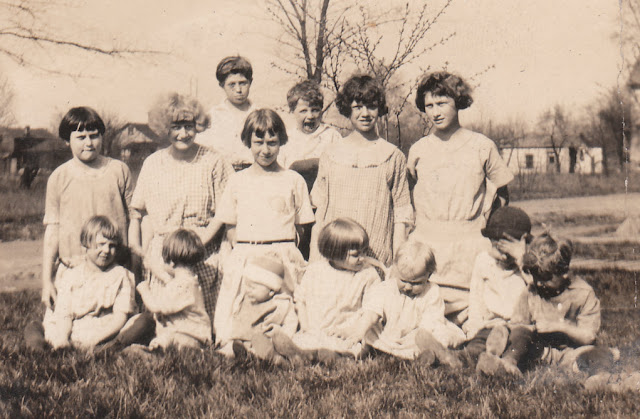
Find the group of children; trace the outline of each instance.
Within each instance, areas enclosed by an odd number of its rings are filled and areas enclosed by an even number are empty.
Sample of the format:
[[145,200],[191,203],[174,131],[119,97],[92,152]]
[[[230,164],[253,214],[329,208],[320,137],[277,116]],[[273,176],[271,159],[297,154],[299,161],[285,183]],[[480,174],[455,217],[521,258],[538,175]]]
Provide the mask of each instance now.
[[[521,210],[508,206],[507,185],[513,178],[492,140],[460,127],[458,112],[472,104],[469,85],[453,74],[438,72],[425,75],[417,90],[416,105],[432,121],[432,133],[414,144],[407,159],[399,149],[378,136],[377,120],[387,112],[384,91],[371,76],[354,76],[345,83],[335,100],[339,112],[350,120],[353,130],[344,138],[322,122],[323,97],[319,86],[307,80],[293,87],[286,98],[296,124],[288,130],[279,114],[271,109],[257,109],[248,99],[253,71],[246,58],[229,56],[220,63],[216,75],[228,98],[212,110],[213,129],[206,132],[211,120],[195,99],[172,94],[149,113],[150,125],[171,144],[146,158],[134,191],[127,165],[100,154],[104,124],[91,108],[72,108],[60,123],[60,137],[68,142],[74,158],[53,172],[47,185],[42,298],[47,310],[42,324],[31,323],[25,333],[30,347],[73,345],[100,350],[143,342],[151,349],[178,346],[198,347],[212,342],[223,354],[244,356],[248,353],[278,363],[380,353],[460,367],[462,354],[477,363],[477,371],[519,373],[532,358],[575,367],[611,362],[616,352],[593,345],[600,323],[599,301],[587,283],[570,275],[571,244],[546,233],[532,239],[530,218]],[[137,272],[142,260],[142,280],[136,287],[133,275],[121,263]],[[144,307],[136,316],[136,289]]]

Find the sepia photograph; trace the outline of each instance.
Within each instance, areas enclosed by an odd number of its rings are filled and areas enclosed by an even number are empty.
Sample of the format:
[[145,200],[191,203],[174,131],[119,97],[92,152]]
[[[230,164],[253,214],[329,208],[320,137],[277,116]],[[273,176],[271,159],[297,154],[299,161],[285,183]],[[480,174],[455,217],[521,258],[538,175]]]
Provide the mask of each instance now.
[[640,407],[640,0],[512,0],[187,0],[1,0],[0,5],[0,417],[453,417],[457,418],[638,417]]

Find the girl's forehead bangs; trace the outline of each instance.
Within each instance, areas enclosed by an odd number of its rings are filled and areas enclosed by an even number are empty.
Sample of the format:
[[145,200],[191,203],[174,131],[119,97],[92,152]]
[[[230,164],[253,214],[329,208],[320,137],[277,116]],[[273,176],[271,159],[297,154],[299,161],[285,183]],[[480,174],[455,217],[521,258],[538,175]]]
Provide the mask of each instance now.
[[362,90],[354,92],[353,101],[367,105],[379,105],[379,95],[377,91],[373,89],[365,89],[367,90]]
[[196,116],[192,110],[184,108],[175,108],[171,109],[169,114],[171,123],[182,122],[193,122],[196,120]]

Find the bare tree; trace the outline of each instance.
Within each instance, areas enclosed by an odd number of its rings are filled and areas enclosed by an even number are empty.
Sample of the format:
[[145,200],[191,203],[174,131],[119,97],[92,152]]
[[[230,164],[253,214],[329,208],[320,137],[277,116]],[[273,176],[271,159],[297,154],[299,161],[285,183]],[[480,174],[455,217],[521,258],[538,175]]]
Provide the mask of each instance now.
[[0,54],[12,60],[20,65],[36,68],[53,73],[70,74],[66,71],[61,71],[54,66],[48,54],[70,50],[113,57],[128,57],[141,54],[158,54],[161,52],[145,49],[140,49],[123,44],[114,37],[112,41],[107,43],[88,42],[80,38],[75,38],[65,34],[70,24],[64,19],[68,10],[78,6],[78,2],[59,0],[1,0],[0,5]]
[[14,91],[12,86],[8,79],[0,75],[0,126],[9,126],[15,124],[15,118],[12,110],[14,97]]
[[570,119],[563,107],[559,105],[555,105],[553,109],[546,111],[540,116],[538,126],[541,134],[548,140],[555,158],[554,161],[557,173],[561,173],[561,168],[560,153],[563,147],[568,144],[570,137],[572,128]]

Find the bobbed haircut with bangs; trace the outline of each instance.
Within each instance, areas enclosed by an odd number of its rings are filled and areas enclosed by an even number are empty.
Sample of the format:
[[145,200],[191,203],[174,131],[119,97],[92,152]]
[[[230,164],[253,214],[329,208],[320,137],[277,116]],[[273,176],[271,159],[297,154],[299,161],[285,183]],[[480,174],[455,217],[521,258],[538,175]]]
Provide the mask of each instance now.
[[271,109],[265,109],[259,109],[252,112],[246,118],[243,129],[241,133],[241,139],[243,143],[247,148],[251,148],[251,138],[254,133],[259,138],[263,139],[266,133],[267,134],[278,137],[280,146],[286,144],[288,140],[285,124],[279,115]]
[[81,229],[80,240],[81,245],[87,249],[91,247],[95,242],[97,235],[100,234],[105,238],[114,241],[119,249],[123,241],[117,226],[106,216],[98,215],[99,216],[94,216],[87,220]]
[[367,233],[363,227],[354,220],[347,218],[339,218],[334,220],[325,226],[320,233],[318,240],[318,244],[319,250],[322,256],[329,260],[337,260],[341,261],[346,259],[350,250],[366,250],[369,246],[369,238]]
[[71,132],[80,131],[92,131],[96,130],[103,136],[106,130],[104,122],[95,110],[89,107],[84,106],[71,108],[62,119],[59,125],[59,137],[69,143]]
[[204,260],[205,252],[205,248],[199,236],[193,231],[185,229],[179,229],[166,236],[163,242],[162,256],[165,263],[174,263],[175,265],[192,266]]
[[378,109],[378,116],[384,116],[388,111],[384,90],[374,78],[368,75],[358,75],[351,78],[345,83],[336,98],[336,106],[340,114],[348,118],[351,116],[352,110],[351,106],[354,101],[362,104],[370,108],[374,107]]
[[460,110],[468,108],[473,102],[471,94],[472,90],[470,86],[460,77],[445,71],[442,71],[425,74],[422,78],[418,86],[415,103],[417,107],[421,112],[425,112],[425,96],[428,91],[434,96],[444,96],[452,98],[454,100],[456,108]]

